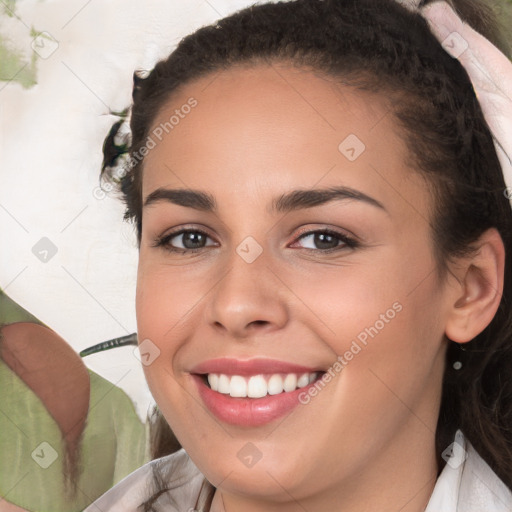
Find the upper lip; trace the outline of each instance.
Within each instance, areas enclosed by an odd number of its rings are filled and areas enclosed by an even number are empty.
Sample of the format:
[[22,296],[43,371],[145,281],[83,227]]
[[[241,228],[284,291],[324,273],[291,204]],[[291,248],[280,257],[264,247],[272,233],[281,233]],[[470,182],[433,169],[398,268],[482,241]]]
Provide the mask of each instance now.
[[202,362],[192,368],[190,373],[199,374],[206,374],[215,373],[220,374],[245,376],[263,374],[290,373],[298,373],[296,374],[311,373],[322,370],[317,368],[309,367],[279,360],[260,358],[256,358],[248,360],[243,360],[232,358],[218,358]]

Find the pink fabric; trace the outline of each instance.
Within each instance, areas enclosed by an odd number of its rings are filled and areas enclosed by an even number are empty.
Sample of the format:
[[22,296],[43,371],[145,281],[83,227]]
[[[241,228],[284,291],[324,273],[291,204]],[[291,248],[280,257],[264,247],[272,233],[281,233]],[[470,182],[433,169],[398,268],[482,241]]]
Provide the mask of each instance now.
[[508,189],[505,194],[512,199],[512,62],[497,48],[493,44],[467,24],[463,22],[446,1],[441,0],[432,3],[420,9],[421,13],[430,25],[431,30],[449,54],[458,59],[467,71],[487,122],[495,139],[495,145]]

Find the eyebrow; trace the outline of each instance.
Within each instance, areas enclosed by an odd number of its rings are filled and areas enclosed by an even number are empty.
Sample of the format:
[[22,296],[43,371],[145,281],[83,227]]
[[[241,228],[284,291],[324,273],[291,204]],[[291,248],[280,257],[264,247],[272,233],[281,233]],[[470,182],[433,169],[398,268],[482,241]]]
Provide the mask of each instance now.
[[386,211],[384,205],[377,200],[361,192],[351,188],[342,186],[319,189],[295,190],[282,195],[272,202],[272,210],[278,212],[287,212],[305,208],[309,208],[321,205],[336,200],[349,200],[351,199],[363,202]]
[[144,208],[150,205],[161,202],[167,202],[204,211],[216,211],[216,203],[214,197],[201,191],[190,189],[174,189],[158,188],[147,196],[142,207]]
[[[283,213],[322,205],[335,200],[354,200],[366,203],[383,210],[387,211],[383,204],[377,200],[357,190],[343,186],[320,189],[307,189],[290,191],[274,199],[271,204],[271,211],[277,213]],[[207,212],[216,212],[217,204],[214,197],[210,194],[195,189],[176,189],[158,188],[147,196],[144,202],[143,207],[162,202],[166,202]]]

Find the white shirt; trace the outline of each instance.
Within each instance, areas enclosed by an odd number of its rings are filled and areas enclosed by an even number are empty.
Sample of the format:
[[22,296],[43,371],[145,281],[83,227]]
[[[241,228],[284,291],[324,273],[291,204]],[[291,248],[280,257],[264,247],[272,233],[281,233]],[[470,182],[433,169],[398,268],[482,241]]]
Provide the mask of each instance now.
[[[171,490],[161,495],[152,507],[155,512],[180,512],[201,511],[199,503],[204,499],[207,489],[204,485],[204,477],[190,459],[185,451],[182,449],[175,453],[149,462],[126,477],[86,508],[83,512],[141,512],[137,507],[155,492],[153,481],[153,470],[158,469],[162,474],[162,480]],[[447,462],[438,478],[425,512],[512,512],[512,493],[474,449],[470,442],[465,438],[459,429],[452,444],[446,451]]]

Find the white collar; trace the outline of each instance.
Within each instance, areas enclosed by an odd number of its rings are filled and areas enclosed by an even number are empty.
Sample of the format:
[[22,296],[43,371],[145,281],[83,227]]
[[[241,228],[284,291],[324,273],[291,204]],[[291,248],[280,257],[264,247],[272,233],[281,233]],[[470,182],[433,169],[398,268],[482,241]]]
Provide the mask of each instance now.
[[425,512],[510,512],[512,508],[512,494],[510,490],[499,478],[473,447],[460,430],[457,430],[454,441],[444,452],[449,457],[445,466],[439,476]]

